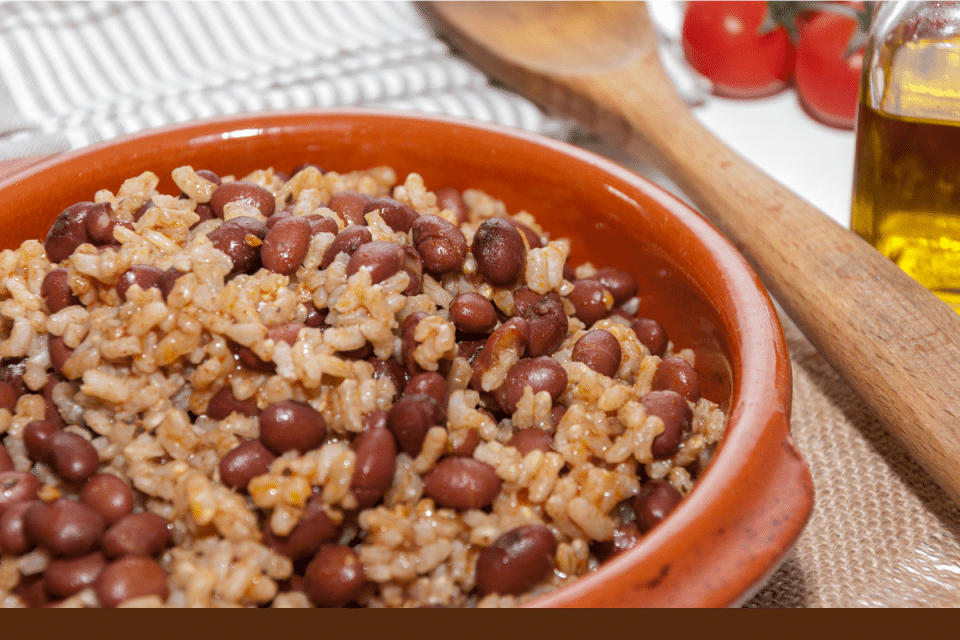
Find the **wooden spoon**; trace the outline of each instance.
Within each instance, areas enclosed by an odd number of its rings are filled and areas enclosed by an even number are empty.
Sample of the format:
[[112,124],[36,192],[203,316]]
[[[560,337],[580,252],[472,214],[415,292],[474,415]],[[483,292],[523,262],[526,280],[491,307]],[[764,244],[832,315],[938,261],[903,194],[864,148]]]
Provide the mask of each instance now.
[[608,2],[435,2],[426,7],[444,34],[486,70],[545,107],[571,116],[654,162],[745,255],[775,297],[819,351],[854,388],[951,498],[960,504],[960,316],[851,231],[845,229],[722,144],[695,119],[660,65],[654,28],[642,3]]

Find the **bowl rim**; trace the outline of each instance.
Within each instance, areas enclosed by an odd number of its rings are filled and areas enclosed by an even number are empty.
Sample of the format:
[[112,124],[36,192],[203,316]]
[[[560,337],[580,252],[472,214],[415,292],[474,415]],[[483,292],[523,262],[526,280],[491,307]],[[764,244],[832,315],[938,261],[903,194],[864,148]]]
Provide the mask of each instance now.
[[[531,601],[528,606],[618,606],[618,599],[607,594],[604,585],[614,581],[632,606],[645,606],[644,597],[672,579],[668,574],[676,569],[669,556],[681,550],[675,543],[683,531],[710,530],[705,516],[734,510],[739,516],[725,525],[756,529],[751,548],[714,534],[707,547],[696,550],[708,557],[725,559],[727,568],[738,568],[734,575],[716,577],[716,568],[706,564],[700,569],[685,567],[706,585],[692,592],[648,601],[654,606],[732,606],[741,603],[774,572],[798,538],[812,511],[813,489],[810,474],[789,434],[792,379],[789,354],[773,301],[746,260],[720,232],[689,205],[650,180],[598,154],[557,139],[511,127],[457,116],[382,109],[341,108],[257,112],[213,117],[151,128],[55,155],[19,169],[0,180],[0,192],[34,180],[51,170],[69,174],[72,168],[80,171],[86,160],[106,152],[123,151],[145,142],[181,135],[192,147],[228,137],[263,136],[291,127],[306,126],[312,119],[366,121],[388,119],[414,121],[441,128],[458,128],[536,146],[597,168],[618,183],[644,194],[702,239],[710,258],[731,268],[724,271],[724,284],[732,296],[746,303],[733,309],[741,343],[747,345],[756,340],[770,341],[772,350],[741,349],[742,369],[756,372],[734,381],[733,400],[728,410],[728,425],[754,425],[754,429],[729,429],[714,458],[703,479],[669,517],[643,537],[639,544],[561,589]],[[761,459],[770,478],[763,494],[746,499],[736,488],[761,468],[746,461]],[[776,398],[771,407],[751,400],[755,388],[758,396]],[[645,577],[635,575],[639,563],[650,567]]]

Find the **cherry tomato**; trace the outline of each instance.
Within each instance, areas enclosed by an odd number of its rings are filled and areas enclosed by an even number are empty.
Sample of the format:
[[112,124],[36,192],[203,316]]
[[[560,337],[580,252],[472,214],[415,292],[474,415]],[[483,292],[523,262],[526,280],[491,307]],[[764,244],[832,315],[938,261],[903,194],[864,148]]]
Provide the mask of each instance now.
[[721,96],[739,98],[756,98],[776,93],[787,85],[791,75],[795,53],[787,30],[781,24],[766,32],[761,26],[770,17],[767,2],[733,1],[696,1],[688,3],[682,26],[682,47],[687,61],[702,75],[713,83],[713,92]]
[[863,47],[849,55],[845,55],[858,24],[854,18],[832,12],[823,12],[813,17],[800,32],[797,48],[794,77],[797,92],[802,104],[812,117],[825,124],[844,129],[854,129],[860,77],[863,59]]
[[[824,12],[823,7],[809,8],[803,7],[795,14],[795,24],[797,25],[798,33],[801,34],[808,24],[817,16]],[[833,5],[844,5],[856,11],[861,12],[866,10],[866,2],[858,0],[836,0],[838,1],[826,3]]]

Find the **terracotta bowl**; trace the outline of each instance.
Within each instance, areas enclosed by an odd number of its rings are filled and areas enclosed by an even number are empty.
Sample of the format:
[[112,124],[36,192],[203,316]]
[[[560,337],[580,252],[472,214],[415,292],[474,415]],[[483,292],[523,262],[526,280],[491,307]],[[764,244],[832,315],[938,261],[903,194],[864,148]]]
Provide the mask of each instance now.
[[251,115],[189,124],[141,134],[44,160],[0,182],[0,243],[10,249],[26,239],[44,236],[53,218],[68,205],[91,198],[100,187],[115,191],[124,179],[149,169],[164,179],[160,192],[177,193],[169,177],[172,168],[186,164],[224,174],[238,174],[269,166],[286,171],[308,160],[337,171],[392,165],[401,177],[414,170],[422,175],[428,187],[480,188],[505,201],[510,211],[529,210],[552,235],[572,238],[572,261],[624,268],[636,276],[640,286],[643,315],[660,320],[677,346],[694,348],[704,396],[720,404],[729,416],[728,431],[713,460],[690,495],[637,545],[568,587],[532,603],[541,606],[730,606],[744,602],[777,567],[800,533],[810,513],[813,493],[809,472],[788,435],[791,394],[790,361],[776,313],[759,280],[733,246],[695,212],[657,186],[607,160],[564,143],[508,129],[451,119],[366,111],[323,111]]

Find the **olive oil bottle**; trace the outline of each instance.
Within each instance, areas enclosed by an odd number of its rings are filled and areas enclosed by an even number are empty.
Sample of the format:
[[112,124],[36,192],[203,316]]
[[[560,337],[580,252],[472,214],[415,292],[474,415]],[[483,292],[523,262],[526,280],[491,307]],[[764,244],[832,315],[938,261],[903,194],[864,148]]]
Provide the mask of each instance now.
[[960,312],[960,8],[953,2],[895,2],[882,5],[876,15],[866,48],[856,131],[856,155],[851,228],[921,283]]

